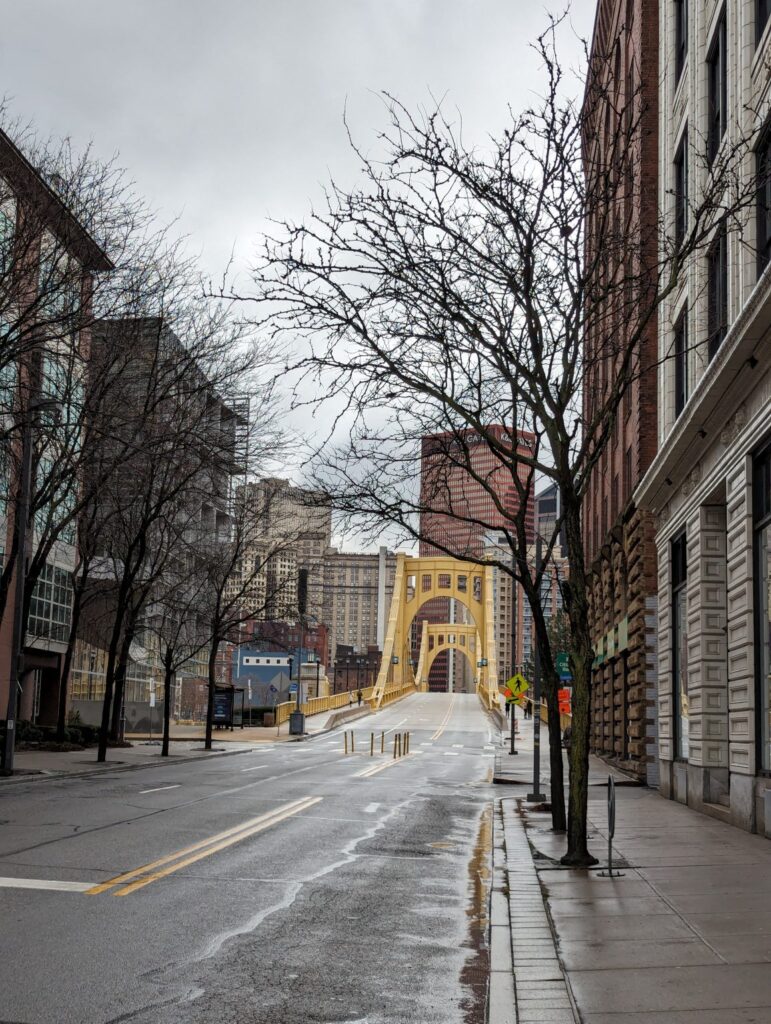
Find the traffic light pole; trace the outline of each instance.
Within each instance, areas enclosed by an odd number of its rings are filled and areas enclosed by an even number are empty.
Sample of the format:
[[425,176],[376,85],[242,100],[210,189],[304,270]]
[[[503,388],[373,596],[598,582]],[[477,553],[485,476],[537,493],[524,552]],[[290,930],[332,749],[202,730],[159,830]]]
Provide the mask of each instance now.
[[[511,663],[512,668],[511,675],[512,679],[516,673],[516,649],[517,627],[516,581],[513,574],[511,580]],[[512,701],[510,708],[510,755],[514,755],[518,754],[515,743],[516,721],[516,701]]]
[[[541,792],[540,767],[540,737],[541,715],[541,671],[539,646],[536,637],[534,656],[534,703],[533,712],[534,716],[533,729],[533,792],[528,794],[528,802],[543,803],[547,797]],[[540,592],[541,584],[542,554],[542,543],[539,535],[536,539],[536,583]]]

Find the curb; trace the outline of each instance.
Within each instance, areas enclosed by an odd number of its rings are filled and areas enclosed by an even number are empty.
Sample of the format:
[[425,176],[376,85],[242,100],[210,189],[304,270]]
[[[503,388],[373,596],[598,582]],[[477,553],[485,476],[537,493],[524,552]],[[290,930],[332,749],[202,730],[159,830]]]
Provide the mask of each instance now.
[[[157,762],[137,764],[108,764],[103,768],[89,769],[77,772],[39,772],[9,776],[0,778],[0,793],[5,785],[17,785],[34,782],[51,781],[60,781],[108,774],[112,772],[125,772],[136,771],[156,767],[163,767],[213,759],[220,757],[232,756],[253,752],[244,748],[237,750],[214,751],[190,757],[181,757],[168,760],[164,759]],[[260,749],[255,745],[255,750]]]
[[493,886],[491,909],[489,1024],[576,1024],[577,1018],[567,982],[557,952],[554,935],[524,826],[513,800],[496,799],[495,804],[493,844],[494,850]]

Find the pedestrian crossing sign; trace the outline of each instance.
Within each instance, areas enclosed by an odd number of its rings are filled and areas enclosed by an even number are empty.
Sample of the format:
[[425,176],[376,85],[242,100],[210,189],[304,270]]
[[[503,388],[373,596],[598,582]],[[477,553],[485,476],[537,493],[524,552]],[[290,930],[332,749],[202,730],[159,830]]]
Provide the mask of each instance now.
[[509,679],[506,684],[507,688],[510,692],[512,697],[517,698],[526,692],[531,686],[521,673],[517,673]]

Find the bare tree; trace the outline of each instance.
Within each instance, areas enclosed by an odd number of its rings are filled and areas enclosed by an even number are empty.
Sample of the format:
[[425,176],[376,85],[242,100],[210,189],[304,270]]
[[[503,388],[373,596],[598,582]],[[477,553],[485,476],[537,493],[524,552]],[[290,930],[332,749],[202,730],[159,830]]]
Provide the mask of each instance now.
[[[758,184],[747,170],[753,138],[730,139],[688,203],[687,228],[676,237],[671,209],[661,210],[650,233],[633,224],[633,208],[643,197],[639,154],[646,123],[639,91],[614,74],[614,47],[593,56],[591,84],[579,104],[558,60],[555,23],[535,44],[543,67],[541,99],[518,115],[485,148],[471,149],[441,109],[415,115],[387,96],[389,123],[379,140],[381,160],[356,150],[361,162],[361,184],[350,190],[331,183],[322,209],[314,210],[305,224],[280,223],[255,274],[257,300],[266,305],[258,321],[276,336],[290,334],[301,346],[294,366],[302,375],[297,402],[310,393],[343,401],[323,482],[341,508],[374,524],[395,523],[416,538],[422,536],[417,516],[433,503],[421,500],[416,475],[417,441],[426,433],[444,432],[456,439],[457,462],[485,488],[496,517],[464,513],[472,522],[497,529],[502,516],[513,557],[499,563],[521,583],[532,610],[550,708],[558,680],[534,567],[529,563],[517,511],[501,500],[495,474],[480,474],[465,450],[469,437],[483,445],[524,502],[537,480],[556,483],[562,509],[546,555],[561,531],[570,567],[564,601],[572,635],[573,719],[565,864],[592,864],[586,844],[591,673],[593,658],[588,599],[590,572],[585,560],[580,514],[591,475],[609,440],[622,398],[632,379],[645,377],[653,388],[656,368],[642,360],[640,340],[692,260],[700,258],[717,230],[742,230]],[[558,800],[560,771],[553,765],[551,782]],[[535,439],[528,451],[517,442],[527,431]],[[695,139],[692,160],[706,162]]]

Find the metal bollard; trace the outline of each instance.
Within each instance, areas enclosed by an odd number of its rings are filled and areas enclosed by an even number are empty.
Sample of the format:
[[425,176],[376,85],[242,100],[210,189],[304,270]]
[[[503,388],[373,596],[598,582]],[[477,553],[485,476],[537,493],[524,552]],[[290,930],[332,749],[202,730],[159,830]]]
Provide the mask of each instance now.
[[370,753],[370,757],[374,756],[374,732],[372,732],[371,734]]
[[409,753],[410,741],[410,734],[408,731],[405,735],[405,754]]
[[355,743],[354,734],[353,730],[350,731],[351,739],[351,753],[355,752]]
[[348,753],[348,733],[347,729],[344,733],[344,754],[347,755]]
[[395,733],[394,735],[393,746],[393,759],[396,759],[397,755],[397,737]]
[[402,735],[400,732],[398,735],[398,756],[401,757],[402,755]]
[[380,751],[382,755],[384,752],[384,742],[385,732],[381,730],[381,749]]

